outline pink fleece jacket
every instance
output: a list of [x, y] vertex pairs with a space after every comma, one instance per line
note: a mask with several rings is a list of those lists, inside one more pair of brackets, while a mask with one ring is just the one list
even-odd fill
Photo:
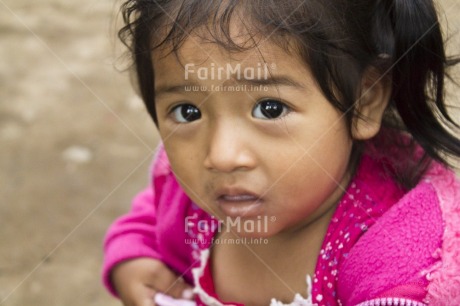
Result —
[[[418, 185], [410, 191], [403, 190], [384, 172], [384, 165], [365, 154], [362, 159], [354, 177], [339, 204], [331, 221], [318, 258], [311, 294], [314, 305], [460, 305], [460, 184], [453, 173], [437, 163], [433, 163]], [[181, 189], [170, 168], [165, 151], [160, 147], [154, 162], [152, 172], [152, 184], [134, 199], [132, 209], [128, 214], [120, 218], [110, 227], [105, 240], [105, 257], [103, 271], [103, 282], [112, 293], [116, 294], [110, 282], [110, 271], [119, 263], [133, 258], [146, 257], [160, 259], [189, 282], [203, 289], [197, 296], [198, 305], [205, 305], [209, 296], [219, 299], [214, 290], [212, 276], [206, 262], [200, 261], [201, 253], [209, 248], [216, 228], [197, 228], [202, 225], [215, 224], [215, 220], [191, 201]], [[205, 273], [193, 278], [192, 269], [204, 268]]]

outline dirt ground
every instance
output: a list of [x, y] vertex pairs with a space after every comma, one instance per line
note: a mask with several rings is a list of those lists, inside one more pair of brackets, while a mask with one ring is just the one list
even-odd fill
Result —
[[[132, 90], [127, 73], [118, 71], [127, 65], [120, 55], [122, 49], [115, 39], [115, 15], [120, 2], [83, 0], [77, 1], [51, 0], [32, 1], [24, 0], [0, 0], [0, 223], [0, 306], [24, 306], [121, 305], [107, 294], [100, 284], [101, 246], [105, 230], [115, 217], [127, 211], [133, 195], [148, 182], [147, 171], [153, 151], [158, 139], [156, 131], [141, 103]], [[460, 30], [460, 3], [456, 0], [443, 0], [451, 34]], [[458, 37], [453, 42], [452, 50], [459, 51]]]

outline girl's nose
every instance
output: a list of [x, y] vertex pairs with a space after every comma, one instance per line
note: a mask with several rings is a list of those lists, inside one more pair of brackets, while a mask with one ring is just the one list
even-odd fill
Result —
[[239, 170], [242, 171], [246, 171], [255, 167], [256, 163], [254, 152], [251, 148], [253, 145], [248, 138], [247, 132], [246, 136], [243, 130], [234, 124], [228, 125], [229, 124], [220, 126], [210, 133], [209, 140], [208, 151], [203, 165], [209, 170], [228, 173]]

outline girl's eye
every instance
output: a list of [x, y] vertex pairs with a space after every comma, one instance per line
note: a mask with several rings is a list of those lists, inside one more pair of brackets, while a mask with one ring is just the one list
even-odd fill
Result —
[[255, 118], [268, 120], [272, 119], [276, 119], [284, 116], [289, 112], [289, 108], [284, 103], [274, 100], [264, 100], [266, 101], [259, 102], [254, 108], [252, 112], [252, 114]]
[[186, 123], [191, 122], [197, 120], [201, 118], [201, 114], [200, 110], [196, 107], [190, 104], [184, 104], [174, 107], [174, 108], [171, 113], [173, 118], [176, 122], [182, 123]]

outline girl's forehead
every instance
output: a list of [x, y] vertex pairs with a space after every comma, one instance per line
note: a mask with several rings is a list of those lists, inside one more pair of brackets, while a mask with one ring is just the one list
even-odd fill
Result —
[[154, 57], [153, 63], [155, 72], [155, 90], [157, 94], [165, 88], [177, 88], [189, 84], [227, 84], [237, 82], [252, 84], [285, 84], [300, 88], [310, 88], [315, 86], [315, 82], [312, 76], [309, 66], [298, 56], [287, 52], [277, 45], [269, 41], [265, 41], [254, 47], [240, 52], [231, 52], [215, 43], [208, 42], [204, 43], [198, 39], [188, 38], [176, 52], [170, 52], [166, 55]]
[[187, 64], [204, 65], [214, 64], [219, 65], [223, 65], [237, 63], [244, 65], [252, 65], [260, 63], [264, 63], [270, 65], [275, 65], [279, 62], [294, 61], [298, 64], [304, 64], [300, 57], [292, 52], [285, 50], [269, 40], [262, 41], [249, 48], [237, 51], [229, 49], [214, 42], [206, 41], [199, 37], [193, 36], [189, 36], [183, 43], [177, 51], [173, 52], [165, 50], [153, 53], [153, 60], [156, 70], [162, 66], [176, 62], [183, 66]]

